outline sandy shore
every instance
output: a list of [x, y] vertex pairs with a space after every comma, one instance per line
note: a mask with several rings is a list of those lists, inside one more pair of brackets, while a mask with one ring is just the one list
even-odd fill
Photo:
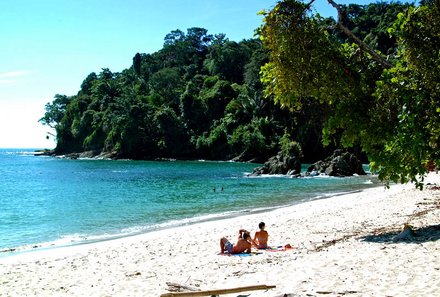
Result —
[[[167, 281], [205, 290], [264, 284], [276, 285], [276, 289], [241, 293], [247, 296], [345, 296], [440, 296], [440, 190], [417, 191], [412, 185], [397, 185], [388, 190], [381, 188], [371, 189], [358, 193], [324, 199], [263, 213], [175, 228], [122, 239], [85, 245], [34, 252], [0, 259], [0, 296], [158, 296], [168, 291]], [[226, 236], [235, 242], [237, 230], [242, 227], [254, 231], [260, 221], [265, 221], [270, 237], [270, 244], [275, 246], [290, 243], [295, 249], [283, 252], [264, 252], [245, 257], [219, 255], [219, 237]], [[394, 237], [402, 228], [404, 223], [410, 223], [416, 231], [415, 241], [392, 242]], [[440, 186], [440, 175], [431, 174], [427, 180]], [[223, 296], [240, 296], [237, 293]]]

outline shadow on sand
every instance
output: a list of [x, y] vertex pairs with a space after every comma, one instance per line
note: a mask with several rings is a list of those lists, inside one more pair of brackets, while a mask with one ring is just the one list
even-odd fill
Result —
[[432, 241], [436, 241], [440, 239], [440, 225], [434, 225], [425, 227], [418, 229], [413, 229], [413, 235], [402, 238], [397, 238], [401, 231], [393, 231], [385, 232], [374, 235], [369, 235], [361, 237], [360, 236], [360, 240], [368, 242], [381, 243], [420, 243]]

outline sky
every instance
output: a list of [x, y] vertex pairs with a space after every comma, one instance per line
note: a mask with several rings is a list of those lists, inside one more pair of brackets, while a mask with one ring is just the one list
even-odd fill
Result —
[[[270, 10], [276, 4], [277, 0], [106, 0], [0, 0], [0, 148], [54, 148], [56, 144], [54, 137], [45, 138], [52, 130], [38, 122], [45, 112], [44, 105], [52, 101], [55, 94], [76, 95], [82, 82], [90, 72], [99, 73], [102, 68], [108, 68], [113, 72], [118, 72], [131, 66], [133, 56], [137, 53], [152, 53], [162, 48], [165, 35], [176, 29], [184, 30], [193, 27], [201, 27], [207, 29], [210, 34], [224, 33], [230, 40], [239, 41], [253, 37], [254, 31], [262, 22], [262, 16], [256, 14], [263, 9]], [[334, 10], [325, 0], [316, 0], [316, 9], [323, 16], [335, 15]], [[377, 1], [358, 0], [346, 1], [338, 0], [339, 4], [357, 3], [364, 4]]]

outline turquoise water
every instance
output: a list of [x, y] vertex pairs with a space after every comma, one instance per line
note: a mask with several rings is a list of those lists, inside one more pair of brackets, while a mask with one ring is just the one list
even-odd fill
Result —
[[91, 160], [72, 160], [48, 157], [37, 157], [22, 150], [2, 149], [0, 153], [0, 175], [2, 179], [0, 186], [0, 250], [2, 255], [9, 254], [9, 250], [22, 251], [48, 247], [76, 244], [130, 235], [156, 229], [262, 210], [306, 201], [379, 185], [373, 176], [341, 178], [320, 177], [295, 179], [283, 176], [269, 177], [247, 177], [256, 164], [224, 162], [182, 161], [168, 162]]

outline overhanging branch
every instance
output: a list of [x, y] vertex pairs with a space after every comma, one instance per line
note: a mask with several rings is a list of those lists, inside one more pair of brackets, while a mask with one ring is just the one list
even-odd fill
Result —
[[334, 7], [335, 7], [338, 13], [338, 25], [342, 31], [354, 41], [360, 48], [366, 52], [368, 52], [373, 58], [375, 60], [385, 68], [389, 68], [391, 67], [390, 63], [381, 56], [351, 32], [348, 28], [343, 25], [342, 20], [343, 20], [342, 15], [342, 11], [339, 5], [332, 0], [328, 0], [329, 4], [330, 4]]
[[306, 7], [307, 9], [310, 8], [311, 4], [312, 5], [315, 0], [311, 0], [307, 5], [306, 3]]

